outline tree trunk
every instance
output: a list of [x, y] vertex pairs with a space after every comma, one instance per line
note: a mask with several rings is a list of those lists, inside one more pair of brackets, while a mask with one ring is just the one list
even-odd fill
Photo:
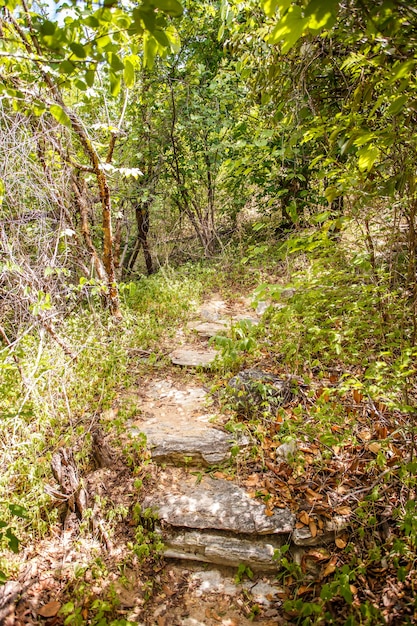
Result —
[[148, 235], [150, 223], [149, 220], [149, 216], [150, 200], [148, 200], [137, 205], [135, 209], [138, 233], [138, 241], [142, 248], [148, 275], [150, 275], [154, 273], [153, 263], [148, 241]]

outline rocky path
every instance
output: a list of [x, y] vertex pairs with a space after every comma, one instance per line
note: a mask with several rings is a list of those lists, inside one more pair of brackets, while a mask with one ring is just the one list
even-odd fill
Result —
[[[261, 623], [279, 624], [279, 586], [273, 578], [277, 571], [276, 550], [286, 544], [291, 544], [292, 557], [301, 560], [304, 546], [319, 545], [330, 534], [334, 539], [335, 527], [326, 528], [320, 537], [313, 537], [308, 527], [297, 528], [295, 516], [287, 507], [276, 507], [271, 511], [238, 484], [238, 477], [233, 479], [218, 470], [221, 466], [230, 462], [232, 451], [242, 450], [251, 443], [247, 438], [234, 436], [224, 430], [211, 410], [208, 389], [191, 382], [187, 384], [173, 376], [151, 380], [140, 390], [140, 416], [131, 423], [131, 434], [145, 433], [152, 460], [157, 465], [156, 478], [147, 490], [141, 502], [143, 509], [149, 508], [157, 514], [164, 543], [164, 555], [180, 573], [187, 572], [195, 584], [184, 597], [183, 616], [159, 609], [160, 622], [199, 626], [246, 624], [246, 619], [236, 603], [244, 589], [230, 578], [232, 570], [222, 571], [223, 567], [248, 568], [255, 574], [255, 579], [246, 584], [246, 593], [263, 608]], [[209, 367], [218, 354], [207, 342], [211, 336], [229, 333], [232, 323], [245, 319], [256, 325], [260, 316], [250, 310], [231, 310], [222, 299], [213, 299], [200, 309], [198, 318], [188, 324], [188, 332], [180, 332], [177, 337], [179, 344], [170, 354], [172, 363], [187, 372]], [[201, 599], [211, 598], [229, 598], [221, 611], [202, 609]]]
[[[216, 412], [213, 397], [201, 381], [208, 380], [203, 371], [216, 360], [217, 352], [209, 342], [211, 336], [231, 333], [232, 325], [244, 320], [257, 324], [266, 307], [260, 307], [256, 314], [247, 303], [226, 304], [221, 298], [214, 298], [202, 306], [196, 318], [178, 332], [170, 350], [171, 368], [150, 368], [127, 394], [134, 407], [134, 417], [122, 426], [129, 431], [129, 447], [137, 441], [139, 453], [130, 464], [137, 472], [135, 476], [118, 454], [123, 437], [113, 446], [119, 404], [101, 415], [101, 430], [92, 433], [95, 468], [86, 475], [80, 487], [95, 522], [81, 533], [80, 522], [84, 511], [67, 508], [63, 533], [60, 520], [47, 538], [18, 555], [21, 565], [18, 579], [7, 583], [4, 591], [14, 594], [3, 608], [0, 593], [0, 623], [6, 626], [35, 625], [57, 626], [64, 622], [59, 610], [72, 597], [87, 624], [96, 598], [104, 597], [115, 603], [117, 614], [141, 626], [249, 626], [254, 623], [270, 626], [285, 623], [282, 606], [287, 597], [277, 578], [279, 567], [275, 556], [282, 546], [286, 546], [286, 556], [305, 567], [322, 558], [317, 546], [334, 540], [346, 521], [328, 516], [319, 529], [297, 516], [274, 486], [274, 503], [267, 508], [264, 502], [256, 497], [256, 489], [248, 492], [249, 480], [241, 470], [252, 446], [260, 444], [246, 436], [228, 432]], [[241, 372], [227, 383], [240, 395], [248, 381], [270, 383], [270, 402], [286, 403], [290, 391], [284, 379], [253, 369]], [[139, 503], [143, 520], [150, 520], [145, 511], [154, 511], [156, 518], [148, 529], [163, 539], [165, 562], [142, 559], [134, 550], [146, 547], [146, 535], [137, 537], [136, 532], [142, 525], [132, 513]], [[297, 451], [297, 442], [293, 441], [274, 448], [277, 467]], [[143, 463], [143, 444], [145, 434], [150, 464]], [[60, 485], [52, 485], [47, 493], [59, 493]], [[142, 488], [136, 487], [136, 475], [143, 479]], [[299, 510], [308, 511], [312, 507], [308, 502]], [[78, 475], [76, 464], [68, 468]], [[258, 485], [260, 469], [254, 475]], [[115, 521], [107, 526], [106, 519]], [[74, 461], [68, 449], [66, 455]]]

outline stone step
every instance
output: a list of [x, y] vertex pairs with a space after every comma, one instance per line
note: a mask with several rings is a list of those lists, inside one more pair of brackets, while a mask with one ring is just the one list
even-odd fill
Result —
[[159, 464], [168, 464], [178, 466], [209, 466], [222, 464], [231, 458], [231, 448], [237, 445], [241, 448], [249, 444], [249, 440], [243, 436], [235, 437], [230, 434], [205, 425], [198, 426], [194, 423], [184, 426], [180, 432], [172, 432], [172, 427], [170, 423], [160, 421], [155, 424], [151, 419], [139, 425], [138, 429], [131, 429], [133, 434], [142, 432], [146, 435], [147, 443], [152, 459]]
[[277, 570], [278, 562], [274, 555], [279, 548], [285, 543], [284, 539], [274, 536], [252, 538], [234, 536], [230, 533], [227, 534], [213, 531], [200, 531], [186, 530], [178, 531], [172, 529], [164, 532], [164, 557], [189, 561], [197, 561], [225, 566], [238, 567], [242, 565], [248, 566], [254, 571], [268, 572]]
[[159, 473], [158, 488], [146, 495], [141, 503], [143, 509], [152, 509], [158, 517], [165, 549], [164, 554], [167, 558], [179, 559], [231, 566], [247, 565], [255, 571], [275, 571], [278, 567], [276, 553], [282, 545], [290, 544], [292, 557], [299, 560], [306, 549], [332, 543], [340, 532], [348, 526], [347, 517], [337, 516], [327, 521], [324, 529], [313, 536], [308, 527], [296, 528], [296, 517], [288, 508], [282, 508], [266, 513], [264, 504], [251, 498], [245, 490], [230, 481], [204, 476], [200, 481], [183, 471], [174, 469]]
[[225, 320], [218, 320], [220, 321], [208, 322], [200, 322], [202, 321], [190, 322], [187, 326], [187, 328], [195, 332], [202, 338], [208, 339], [215, 336], [219, 335], [223, 335], [227, 334], [229, 325]]
[[184, 346], [175, 350], [170, 354], [171, 362], [175, 365], [190, 367], [200, 367], [204, 368], [209, 367], [213, 364], [218, 353], [216, 350], [208, 348], [196, 348], [193, 346]]
[[166, 473], [161, 472], [157, 490], [145, 496], [141, 506], [145, 508], [152, 508], [158, 515], [159, 519], [174, 527], [183, 527], [195, 529], [206, 529], [228, 531], [238, 534], [259, 535], [275, 535], [292, 533], [295, 525], [295, 517], [287, 508], [277, 509], [270, 515], [266, 515], [264, 504], [251, 498], [245, 490], [232, 482], [222, 479], [215, 479], [205, 476], [198, 482], [194, 476], [171, 471]]
[[131, 422], [131, 435], [145, 434], [152, 459], [160, 464], [203, 466], [217, 465], [230, 460], [232, 447], [237, 446], [241, 448], [249, 444], [249, 439], [241, 435], [234, 435], [215, 428], [209, 423], [215, 416], [208, 412], [211, 399], [207, 395], [207, 388], [190, 385], [184, 386], [167, 379], [161, 379], [144, 386], [140, 398], [141, 416]]

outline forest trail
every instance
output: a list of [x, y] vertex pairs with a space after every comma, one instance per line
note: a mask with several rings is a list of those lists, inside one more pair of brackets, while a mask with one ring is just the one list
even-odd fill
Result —
[[[149, 606], [150, 613], [143, 623], [148, 624], [188, 626], [243, 625], [257, 623], [268, 625], [280, 623], [280, 608], [285, 595], [274, 576], [278, 566], [273, 553], [290, 540], [293, 555], [300, 562], [305, 551], [302, 546], [318, 545], [329, 536], [313, 537], [308, 529], [296, 529], [294, 514], [284, 506], [270, 510], [241, 484], [238, 465], [241, 452], [249, 449], [251, 442], [245, 435], [229, 433], [224, 427], [228, 417], [216, 414], [215, 401], [207, 386], [201, 385], [199, 373], [215, 361], [217, 353], [209, 341], [212, 336], [230, 334], [231, 326], [242, 321], [256, 325], [266, 307], [262, 303], [255, 312], [246, 298], [231, 305], [219, 297], [213, 297], [200, 307], [197, 317], [177, 332], [169, 357], [174, 366], [163, 376], [151, 375], [138, 381], [133, 397], [141, 413], [129, 423], [130, 432], [135, 438], [145, 434], [153, 469], [140, 494], [142, 510], [150, 509], [156, 512], [163, 537], [166, 566], [175, 588], [183, 590]], [[336, 534], [334, 526], [329, 529], [333, 540]]]
[[[128, 421], [118, 443], [116, 431], [120, 402], [101, 416], [99, 431], [102, 441], [93, 445], [94, 466], [82, 471], [77, 459], [74, 469], [86, 494], [93, 524], [80, 520], [79, 512], [68, 506], [63, 526], [59, 519], [45, 540], [30, 545], [16, 557], [21, 571], [17, 580], [8, 582], [3, 588], [3, 596], [8, 599], [0, 615], [3, 626], [38, 625], [57, 626], [63, 624], [62, 611], [76, 624], [89, 618], [89, 606], [107, 594], [112, 597], [120, 619], [144, 626], [248, 626], [255, 623], [271, 626], [280, 623], [281, 589], [274, 578], [273, 550], [282, 542], [263, 532], [276, 531], [271, 519], [264, 514], [264, 505], [251, 498], [238, 483], [238, 472], [233, 471], [232, 457], [250, 444], [248, 437], [228, 433], [207, 386], [201, 382], [202, 373], [218, 354], [209, 343], [210, 336], [229, 332], [232, 325], [244, 319], [255, 325], [260, 318], [243, 298], [229, 304], [215, 295], [202, 305], [196, 317], [176, 333], [168, 354], [172, 364], [162, 370], [152, 367], [121, 395], [136, 407], [135, 416]], [[142, 514], [148, 506], [158, 513], [164, 544], [164, 561], [154, 560], [152, 552], [158, 540], [147, 535], [154, 530], [154, 520], [125, 514], [135, 509], [135, 503], [140, 503]], [[120, 440], [138, 442], [138, 455], [132, 457], [133, 474], [120, 455]], [[142, 559], [141, 549], [151, 543], [149, 558]], [[103, 531], [111, 515], [113, 520], [111, 535]], [[288, 520], [277, 517], [288, 537]], [[144, 535], [138, 536], [135, 529], [143, 523]], [[143, 454], [143, 432], [149, 453]], [[136, 488], [137, 475], [143, 486]], [[142, 461], [150, 456], [148, 465]]]
[[[13, 615], [9, 603], [9, 620], [4, 625], [35, 624], [46, 622], [48, 626], [64, 623], [58, 609], [72, 611], [71, 597], [80, 604], [80, 595], [85, 594], [82, 617], [87, 620], [92, 599], [111, 593], [121, 618], [146, 626], [248, 626], [254, 623], [270, 626], [285, 622], [281, 616], [285, 593], [276, 578], [278, 566], [273, 554], [285, 545], [290, 545], [291, 557], [301, 564], [307, 551], [312, 549], [317, 560], [317, 547], [335, 538], [340, 529], [333, 520], [317, 534], [296, 524], [296, 516], [282, 497], [271, 507], [256, 496], [260, 468], [250, 477], [246, 467], [253, 441], [241, 430], [234, 433], [225, 428], [229, 416], [219, 410], [217, 398], [209, 391], [210, 367], [218, 355], [209, 338], [219, 335], [230, 336], [237, 323], [258, 324], [266, 307], [264, 302], [254, 311], [246, 298], [235, 298], [230, 304], [216, 295], [200, 307], [196, 317], [179, 329], [164, 350], [172, 365], [142, 367], [134, 385], [122, 392], [114, 407], [101, 416], [99, 431], [92, 429], [95, 466], [86, 471], [80, 485], [91, 512], [92, 525], [79, 519], [85, 512], [68, 508], [63, 529], [59, 522], [49, 538], [27, 549], [23, 559], [24, 567], [11, 592], [26, 594]], [[281, 392], [283, 382], [258, 369], [243, 370], [227, 383], [235, 384], [238, 396], [246, 394], [244, 381], [272, 380], [271, 388]], [[117, 435], [118, 413], [124, 399], [135, 410]], [[294, 447], [285, 444], [273, 453], [276, 464], [294, 454]], [[130, 458], [120, 458], [120, 442], [132, 451]], [[165, 559], [155, 561], [154, 551], [158, 544]], [[108, 535], [104, 529], [111, 516], [114, 530]]]
[[[255, 325], [260, 317], [250, 307], [250, 303], [243, 299], [230, 305], [219, 296], [213, 296], [200, 307], [196, 317], [176, 333], [174, 348], [168, 357], [176, 368], [166, 375], [139, 381], [137, 402], [141, 415], [131, 422], [131, 434], [136, 435], [145, 434], [152, 461], [157, 466], [152, 480], [148, 482], [142, 506], [157, 511], [164, 528], [164, 555], [167, 559], [167, 567], [176, 585], [187, 585], [180, 601], [168, 598], [157, 606], [144, 623], [185, 626], [246, 625], [258, 622], [251, 608], [256, 604], [262, 616], [261, 624], [278, 624], [280, 587], [274, 582], [271, 543], [252, 533], [253, 518], [263, 518], [263, 505], [255, 504], [229, 475], [225, 481], [221, 469], [229, 465], [233, 453], [248, 446], [250, 442], [246, 436], [228, 433], [216, 412], [213, 398], [208, 388], [199, 382], [198, 372], [212, 365], [218, 353], [208, 342], [211, 337], [230, 334], [231, 325], [243, 320]], [[238, 566], [246, 566], [255, 572], [253, 580], [244, 575], [239, 583], [235, 577]]]

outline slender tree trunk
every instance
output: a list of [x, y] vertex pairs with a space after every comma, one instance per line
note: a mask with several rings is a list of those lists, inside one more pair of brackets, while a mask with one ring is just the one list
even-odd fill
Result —
[[142, 247], [143, 253], [148, 275], [150, 275], [154, 273], [153, 263], [148, 241], [148, 235], [150, 223], [149, 220], [149, 213], [150, 201], [148, 200], [136, 206], [135, 210], [136, 216], [138, 235], [138, 241]]
[[90, 230], [88, 216], [88, 207], [85, 196], [85, 182], [78, 177], [77, 177], [72, 180], [72, 185], [79, 210], [81, 219], [81, 230], [87, 250], [90, 252], [96, 274], [101, 281], [105, 282], [107, 278], [105, 270], [92, 240]]

